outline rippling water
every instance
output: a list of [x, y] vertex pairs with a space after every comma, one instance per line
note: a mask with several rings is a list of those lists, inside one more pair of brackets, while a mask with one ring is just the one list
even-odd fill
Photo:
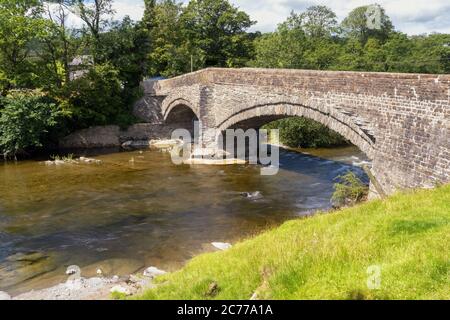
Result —
[[[0, 290], [17, 293], [53, 285], [65, 279], [64, 269], [72, 264], [80, 265], [85, 276], [93, 276], [98, 265], [111, 274], [129, 274], [150, 265], [169, 270], [177, 268], [194, 255], [205, 250], [212, 250], [210, 243], [214, 241], [231, 242], [287, 220], [329, 207], [335, 177], [351, 169], [363, 176], [362, 170], [354, 165], [366, 160], [365, 156], [354, 147], [311, 151], [316, 155], [286, 151], [281, 152], [281, 170], [277, 176], [261, 176], [258, 166], [176, 166], [171, 163], [169, 155], [155, 151], [115, 153], [96, 157], [104, 162], [100, 165], [95, 164], [48, 166], [32, 161], [0, 165]], [[244, 196], [257, 191], [262, 195], [255, 198]]]

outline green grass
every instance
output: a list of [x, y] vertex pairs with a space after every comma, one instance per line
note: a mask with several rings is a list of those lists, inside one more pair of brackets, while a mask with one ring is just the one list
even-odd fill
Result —
[[[256, 290], [260, 299], [450, 299], [450, 185], [431, 190], [397, 194], [385, 200], [379, 200], [329, 214], [321, 214], [311, 218], [290, 221], [275, 229], [237, 244], [230, 251], [199, 255], [179, 271], [156, 279], [160, 286], [146, 292], [138, 299], [249, 299]], [[375, 265], [381, 268], [381, 284], [379, 289], [369, 290], [367, 284], [369, 267]], [[218, 286], [213, 296], [207, 292], [214, 281]]]

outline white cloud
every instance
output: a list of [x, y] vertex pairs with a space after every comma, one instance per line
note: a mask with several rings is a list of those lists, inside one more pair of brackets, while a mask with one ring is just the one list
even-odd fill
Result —
[[[450, 0], [330, 0], [326, 1], [322, 0], [229, 0], [235, 5], [248, 13], [257, 23], [252, 29], [265, 32], [274, 30], [279, 22], [283, 22], [292, 10], [299, 12], [312, 5], [320, 4], [329, 6], [338, 16], [339, 20], [343, 20], [351, 10], [359, 6], [378, 3], [384, 7], [387, 13], [391, 18], [397, 30], [410, 34], [416, 34], [436, 32], [450, 33]], [[143, 0], [115, 0], [113, 6], [116, 11], [115, 18], [120, 19], [128, 15], [134, 20], [140, 20], [144, 11]], [[183, 0], [186, 4], [189, 0]]]

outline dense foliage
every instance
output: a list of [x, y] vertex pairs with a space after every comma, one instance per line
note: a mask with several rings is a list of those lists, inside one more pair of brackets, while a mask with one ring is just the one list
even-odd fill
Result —
[[[176, 0], [144, 0], [145, 9], [142, 21], [132, 21], [128, 16], [120, 21], [114, 19], [113, 0], [0, 0], [0, 96], [7, 97], [14, 91], [39, 89], [48, 100], [55, 101], [57, 108], [64, 110], [65, 116], [58, 121], [59, 134], [95, 125], [114, 124], [125, 126], [135, 121], [130, 112], [131, 106], [140, 95], [139, 83], [146, 77], [170, 77], [211, 66], [226, 67], [241, 67], [298, 68], [328, 70], [350, 70], [437, 73], [450, 73], [450, 34], [436, 34], [411, 36], [397, 31], [381, 6], [380, 28], [373, 28], [367, 26], [367, 6], [355, 8], [340, 24], [333, 11], [324, 6], [313, 6], [300, 13], [293, 12], [273, 33], [248, 32], [254, 23], [249, 15], [225, 0], [191, 0], [185, 4]], [[305, 120], [289, 120], [278, 123], [281, 128], [287, 128], [293, 133], [287, 138], [289, 144], [300, 145], [304, 143], [298, 137], [310, 137], [312, 133], [323, 134], [324, 130], [306, 124]], [[84, 23], [80, 28], [70, 24], [75, 14]], [[334, 143], [333, 137], [320, 138]], [[0, 153], [12, 152], [2, 147]], [[43, 145], [40, 140], [30, 146]], [[28, 143], [19, 149], [30, 148]]]
[[276, 121], [269, 124], [264, 127], [266, 129], [279, 129], [280, 131], [279, 137], [281, 142], [285, 145], [291, 147], [313, 148], [335, 146], [346, 144], [348, 142], [340, 135], [321, 124], [312, 120], [305, 118], [299, 118], [295, 117]]
[[11, 91], [7, 96], [0, 99], [0, 148], [5, 158], [9, 157], [13, 157], [31, 147], [38, 147], [42, 146], [42, 142], [48, 138], [49, 131], [57, 125], [58, 121], [63, 115], [63, 113], [54, 102], [40, 92], [36, 91], [25, 92], [23, 91]]

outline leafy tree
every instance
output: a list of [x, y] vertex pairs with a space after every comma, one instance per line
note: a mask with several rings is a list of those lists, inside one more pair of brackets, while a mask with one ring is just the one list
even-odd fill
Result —
[[413, 52], [412, 57], [414, 69], [408, 72], [431, 73], [450, 73], [450, 34], [432, 34], [428, 36], [418, 36], [412, 37], [413, 47]]
[[[373, 5], [369, 6], [363, 6], [353, 9], [344, 20], [341, 25], [347, 37], [358, 39], [363, 47], [371, 36], [377, 39], [384, 43], [388, 38], [390, 34], [394, 29], [394, 28], [390, 19], [386, 14], [384, 8], [378, 5]], [[376, 8], [380, 14], [380, 26], [372, 28], [368, 23], [369, 19], [368, 14], [370, 8]]]
[[191, 0], [181, 16], [183, 27], [183, 32], [188, 42], [187, 48], [201, 49], [204, 59], [204, 64], [196, 68], [213, 66], [222, 67], [234, 67], [243, 66], [251, 58], [252, 48], [251, 36], [245, 31], [254, 24], [246, 13], [231, 5], [228, 0]]
[[405, 33], [396, 32], [391, 34], [389, 38], [384, 45], [382, 49], [385, 55], [386, 59], [386, 71], [393, 72], [410, 72], [415, 70], [415, 64], [413, 60], [414, 43]]
[[115, 12], [112, 8], [112, 0], [74, 0], [68, 2], [68, 6], [72, 6], [72, 10], [75, 14], [79, 16], [87, 26], [91, 34], [97, 41], [100, 35], [100, 34], [109, 23], [110, 22], [110, 18]]
[[112, 4], [113, 0], [66, 0], [65, 6], [71, 10], [71, 12], [80, 17], [87, 27], [87, 38], [90, 48], [89, 52], [93, 57], [94, 61], [98, 63], [98, 52], [100, 45], [101, 38], [101, 33], [105, 31], [111, 22], [111, 19], [115, 12], [112, 8]]
[[256, 56], [254, 61], [249, 64], [252, 66], [258, 67], [279, 68], [295, 68], [300, 69], [305, 66], [305, 61], [304, 56], [307, 49], [307, 38], [302, 28], [301, 17], [293, 12], [292, 11], [290, 17], [284, 22], [279, 25], [276, 31], [277, 32], [266, 34], [256, 40], [255, 45]]
[[156, 4], [153, 10], [154, 15], [153, 20], [154, 27], [150, 30], [150, 37], [152, 40], [152, 49], [148, 56], [149, 69], [148, 74], [151, 76], [160, 76], [169, 77], [174, 76], [191, 71], [191, 55], [192, 57], [192, 64], [196, 66], [202, 66], [204, 63], [202, 51], [191, 46], [184, 35], [183, 24], [181, 17], [183, 10], [182, 4], [172, 0], [165, 0]]
[[155, 10], [157, 5], [156, 0], [144, 0], [144, 8], [145, 6], [144, 14], [142, 19], [142, 23], [146, 29], [146, 30], [150, 32], [155, 26], [156, 11]]
[[65, 86], [59, 96], [59, 100], [63, 109], [71, 114], [70, 129], [73, 130], [88, 127], [94, 125], [98, 125], [117, 124], [122, 126], [126, 126], [132, 123], [133, 119], [129, 105], [124, 102], [122, 83], [120, 77], [120, 72], [110, 64], [104, 64], [102, 65], [95, 65], [84, 77], [74, 80]]
[[145, 63], [149, 50], [149, 40], [147, 30], [143, 28], [141, 23], [133, 22], [129, 17], [125, 17], [122, 22], [114, 22], [108, 31], [101, 34], [99, 38], [99, 42], [96, 48], [97, 52], [97, 63], [111, 66], [118, 72], [118, 76], [123, 87], [124, 102], [128, 104], [132, 103], [138, 92], [139, 85], [147, 71], [147, 64]]
[[330, 37], [338, 31], [338, 27], [337, 18], [336, 14], [329, 8], [325, 6], [318, 5], [309, 7], [305, 12], [300, 15], [302, 25], [305, 32], [307, 36], [314, 38], [321, 38]]
[[45, 33], [46, 21], [41, 17], [42, 9], [40, 1], [34, 0], [0, 0], [0, 93], [4, 95], [12, 88], [35, 87], [37, 75], [34, 72], [35, 63], [32, 59], [33, 53], [32, 46], [34, 41]]
[[5, 158], [15, 157], [20, 153], [26, 153], [27, 150], [43, 146], [43, 143], [47, 137], [49, 130], [57, 125], [58, 119], [64, 116], [62, 112], [53, 101], [40, 91], [11, 91], [7, 96], [0, 99], [0, 150]]
[[45, 3], [44, 10], [49, 22], [47, 26], [46, 34], [41, 41], [42, 45], [38, 53], [43, 61], [42, 65], [46, 67], [50, 75], [50, 81], [59, 88], [65, 83], [70, 82], [70, 63], [76, 55], [81, 45], [79, 38], [79, 34], [78, 30], [71, 28], [68, 23], [70, 11], [67, 7], [71, 2], [67, 0], [53, 0]]
[[332, 69], [339, 70], [356, 71], [360, 70], [364, 70], [366, 62], [364, 56], [364, 49], [360, 42], [356, 39], [347, 39], [343, 45], [341, 49], [341, 53]]

